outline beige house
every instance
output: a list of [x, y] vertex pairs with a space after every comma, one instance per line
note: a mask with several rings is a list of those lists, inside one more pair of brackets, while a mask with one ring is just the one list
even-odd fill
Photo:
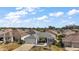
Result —
[[72, 30], [68, 29], [64, 30], [63, 30], [62, 34], [67, 35], [75, 34], [76, 32]]
[[20, 32], [23, 32], [16, 29], [6, 29], [1, 31], [0, 32], [0, 41], [2, 41], [4, 43], [15, 42], [19, 42], [20, 39], [21, 41], [21, 35], [25, 35]]
[[62, 39], [62, 43], [64, 44], [64, 47], [75, 48], [79, 48], [79, 33], [77, 33], [69, 35]]

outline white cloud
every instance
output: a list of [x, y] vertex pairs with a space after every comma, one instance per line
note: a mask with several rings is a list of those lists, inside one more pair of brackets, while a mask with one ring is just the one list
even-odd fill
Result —
[[23, 10], [20, 11], [12, 12], [11, 12], [5, 15], [5, 18], [8, 19], [12, 19], [15, 18], [13, 19], [18, 18], [24, 15], [28, 14], [29, 13]]
[[16, 10], [23, 10], [27, 12], [32, 12], [36, 10], [36, 9], [40, 9], [37, 7], [17, 7]]
[[7, 19], [6, 22], [8, 25], [14, 24], [15, 22], [15, 24], [18, 23], [29, 22], [29, 20], [23, 21], [25, 20], [21, 18], [25, 15], [28, 15], [30, 11], [30, 14], [34, 14], [36, 13], [34, 11], [39, 8], [33, 7], [20, 7], [15, 9], [17, 10], [14, 12], [9, 12], [9, 13], [5, 15], [4, 19]]
[[44, 10], [45, 9], [41, 9], [40, 11], [39, 9], [39, 12], [43, 12]]
[[72, 19], [72, 17], [68, 17], [68, 19]]
[[36, 18], [38, 19], [36, 20], [47, 20], [49, 18], [45, 15], [41, 17]]
[[7, 19], [15, 19], [20, 17], [20, 15], [19, 15], [14, 12], [10, 12], [9, 14], [6, 14], [4, 18]]
[[29, 8], [24, 8], [28, 11], [31, 12], [35, 10], [35, 8], [31, 8], [33, 7]]
[[30, 13], [34, 15], [37, 13], [35, 12]]
[[37, 9], [39, 8], [33, 7], [18, 7], [17, 9], [16, 7], [16, 12], [10, 12], [7, 14], [6, 14], [4, 18], [7, 19], [12, 19], [12, 21], [16, 19], [18, 19], [25, 15], [27, 15], [30, 11], [32, 15], [33, 14], [36, 14], [36, 12], [33, 12]]
[[57, 17], [65, 15], [64, 14], [64, 12], [58, 12], [54, 13], [50, 13], [49, 16], [53, 16]]
[[67, 14], [69, 15], [73, 15], [79, 13], [79, 10], [75, 9], [70, 10]]
[[20, 10], [24, 8], [22, 7], [17, 7], [16, 10]]
[[24, 20], [23, 22], [31, 22], [31, 19], [26, 19], [28, 20]]
[[49, 16], [54, 16], [55, 13], [50, 13]]
[[61, 16], [65, 13], [61, 12], [59, 12], [54, 15], [58, 16]]

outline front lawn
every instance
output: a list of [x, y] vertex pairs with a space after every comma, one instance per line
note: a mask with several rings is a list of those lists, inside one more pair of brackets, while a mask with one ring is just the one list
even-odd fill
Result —
[[15, 43], [10, 43], [8, 44], [0, 44], [0, 51], [11, 51], [19, 47], [20, 46], [22, 45]]
[[55, 45], [52, 45], [48, 46], [44, 47], [46, 46], [35, 46], [29, 51], [64, 51], [64, 49], [59, 47]]

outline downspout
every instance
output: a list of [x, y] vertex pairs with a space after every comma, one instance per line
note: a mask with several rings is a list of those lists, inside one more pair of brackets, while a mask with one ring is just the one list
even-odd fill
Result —
[[11, 42], [15, 41], [13, 39], [13, 35], [14, 34], [10, 33], [11, 37]]
[[5, 34], [4, 32], [3, 39], [4, 45], [6, 43]]
[[37, 35], [37, 34], [34, 35], [36, 39], [35, 43], [36, 41], [35, 45], [39, 44], [38, 43], [38, 39], [39, 39]]

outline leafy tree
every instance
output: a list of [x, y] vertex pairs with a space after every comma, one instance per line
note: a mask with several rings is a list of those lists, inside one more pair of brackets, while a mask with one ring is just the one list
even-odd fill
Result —
[[49, 29], [55, 29], [55, 27], [49, 26]]
[[58, 35], [57, 36], [58, 43], [57, 41], [56, 46], [61, 47], [63, 47], [62, 40], [62, 38], [65, 36], [60, 34]]

